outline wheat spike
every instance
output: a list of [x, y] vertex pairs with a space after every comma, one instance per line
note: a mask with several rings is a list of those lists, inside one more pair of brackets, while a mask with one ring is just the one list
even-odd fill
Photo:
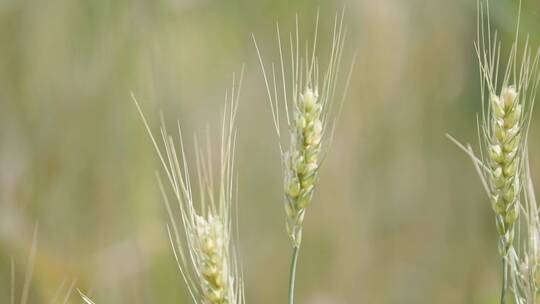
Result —
[[[497, 231], [499, 236], [499, 253], [502, 259], [503, 270], [501, 294], [501, 303], [505, 303], [507, 290], [511, 292], [516, 304], [536, 303], [537, 281], [537, 258], [540, 229], [536, 203], [526, 156], [528, 133], [533, 108], [540, 79], [540, 47], [534, 54], [526, 38], [522, 53], [518, 53], [519, 31], [521, 8], [521, 1], [515, 37], [505, 67], [501, 69], [501, 43], [496, 32], [491, 31], [489, 1], [478, 0], [477, 35], [475, 47], [480, 69], [480, 86], [482, 101], [482, 112], [478, 122], [478, 135], [481, 148], [479, 158], [474, 154], [470, 145], [463, 145], [449, 135], [447, 136], [470, 156], [489, 198], [495, 214]], [[520, 233], [516, 233], [516, 228], [520, 223], [520, 212], [524, 212], [526, 216], [523, 220], [526, 225], [523, 233], [526, 237], [521, 251]], [[521, 202], [524, 196], [525, 203]]]
[[500, 240], [499, 247], [501, 256], [506, 256], [512, 246], [515, 232], [515, 223], [519, 215], [520, 205], [520, 194], [523, 187], [521, 176], [524, 166], [523, 162], [529, 122], [539, 78], [538, 67], [538, 52], [532, 53], [526, 40], [523, 53], [519, 57], [518, 50], [519, 31], [516, 31], [516, 37], [513, 43], [504, 73], [499, 75], [501, 52], [501, 44], [497, 37], [497, 33], [492, 33], [489, 18], [489, 6], [487, 2], [479, 2], [478, 35], [475, 45], [480, 67], [481, 89], [483, 106], [482, 123], [480, 135], [483, 149], [482, 160], [487, 170], [482, 171], [484, 180], [488, 183], [491, 204], [496, 216], [496, 222]]
[[[295, 248], [301, 245], [303, 223], [306, 209], [312, 200], [320, 166], [324, 155], [324, 146], [329, 143], [333, 134], [334, 124], [346, 95], [347, 89], [354, 64], [354, 59], [343, 86], [338, 86], [341, 62], [346, 35], [346, 31], [343, 26], [343, 13], [335, 17], [330, 55], [326, 67], [326, 72], [319, 76], [320, 66], [317, 52], [318, 24], [318, 12], [317, 14], [313, 44], [305, 46], [305, 55], [301, 55], [298, 20], [297, 15], [295, 32], [289, 34], [289, 52], [284, 52], [279, 25], [277, 25], [277, 40], [280, 61], [277, 71], [274, 63], [271, 64], [271, 73], [267, 73], [260, 50], [254, 37], [252, 37], [256, 48], [267, 91], [268, 99], [272, 114], [274, 126], [279, 139], [279, 146], [281, 154], [284, 179], [285, 210], [287, 218], [286, 225], [289, 236]], [[282, 134], [282, 126], [284, 122], [289, 132], [288, 136]], [[333, 106], [335, 99], [340, 99], [337, 110]], [[341, 96], [336, 97], [337, 88], [342, 91]], [[286, 121], [281, 121], [283, 115]], [[291, 66], [286, 66], [289, 61]]]
[[236, 136], [235, 121], [243, 72], [238, 79], [233, 75], [233, 87], [230, 93], [226, 93], [221, 136], [221, 145], [217, 187], [215, 186], [209, 137], [205, 153], [195, 140], [196, 165], [198, 188], [198, 197], [194, 196], [181, 130], [178, 122], [179, 147], [177, 148], [172, 136], [168, 132], [162, 118], [161, 136], [165, 150], [160, 149], [158, 143], [153, 135], [138, 103], [134, 100], [160, 160], [180, 212], [179, 218], [176, 216], [160, 176], [157, 175], [160, 189], [163, 195], [170, 222], [167, 227], [175, 258], [191, 297], [194, 303], [209, 304], [244, 304], [244, 289], [243, 276], [238, 262], [234, 241], [238, 237], [237, 222], [233, 222], [233, 214], [236, 209], [236, 179], [234, 171]]

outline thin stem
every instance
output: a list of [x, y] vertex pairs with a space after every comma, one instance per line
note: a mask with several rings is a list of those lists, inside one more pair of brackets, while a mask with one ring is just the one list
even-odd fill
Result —
[[506, 303], [506, 299], [507, 279], [507, 262], [506, 257], [502, 257], [502, 265], [503, 273], [502, 278], [501, 295], [500, 302], [501, 304], [505, 304]]
[[294, 302], [294, 295], [295, 283], [296, 269], [300, 246], [294, 246], [293, 248], [293, 252], [290, 271], [289, 284], [289, 299], [288, 304], [293, 304]]

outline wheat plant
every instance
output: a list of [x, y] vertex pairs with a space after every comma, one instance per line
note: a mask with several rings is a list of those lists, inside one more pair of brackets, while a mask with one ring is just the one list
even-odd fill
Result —
[[[323, 74], [317, 50], [319, 14], [317, 13], [313, 42], [311, 46], [306, 42], [305, 53], [301, 51], [299, 28], [297, 15], [295, 33], [289, 33], [289, 46], [283, 46], [279, 25], [276, 23], [277, 41], [279, 53], [279, 65], [271, 64], [271, 72], [267, 73], [260, 50], [253, 35], [253, 40], [258, 56], [267, 92], [268, 101], [271, 109], [275, 130], [278, 135], [284, 181], [284, 197], [287, 231], [293, 247], [289, 286], [289, 303], [294, 303], [294, 290], [297, 260], [302, 240], [303, 223], [306, 211], [312, 200], [318, 178], [318, 174], [324, 155], [324, 150], [333, 135], [335, 118], [340, 110], [346, 95], [354, 60], [343, 86], [338, 86], [340, 82], [339, 76], [346, 34], [343, 24], [343, 13], [335, 18], [330, 53], [326, 66], [326, 70]], [[339, 99], [338, 110], [333, 107], [336, 99]], [[286, 131], [281, 125], [285, 123]], [[285, 116], [284, 122], [281, 116]]]
[[[158, 183], [164, 199], [169, 218], [168, 233], [179, 269], [194, 303], [207, 304], [241, 304], [245, 302], [243, 276], [237, 257], [237, 252], [234, 242], [238, 235], [238, 224], [234, 219], [236, 210], [237, 188], [235, 172], [235, 149], [237, 133], [235, 123], [242, 77], [242, 72], [238, 81], [234, 75], [232, 91], [226, 94], [222, 125], [217, 184], [215, 183], [213, 164], [209, 137], [207, 141], [207, 149], [202, 150], [195, 138], [196, 167], [198, 188], [195, 192], [190, 177], [190, 171], [184, 147], [182, 132], [178, 121], [178, 131], [179, 147], [174, 141], [172, 136], [168, 133], [163, 117], [160, 133], [164, 150], [160, 148], [145, 118], [138, 102], [133, 98], [159, 158], [177, 205], [172, 204], [159, 174], [157, 174]], [[174, 211], [174, 206], [180, 211], [178, 217]]]
[[[478, 121], [478, 135], [481, 148], [480, 157], [475, 156], [470, 146], [465, 147], [451, 137], [450, 138], [468, 153], [471, 157], [488, 195], [494, 213], [499, 242], [499, 252], [502, 263], [501, 303], [506, 303], [506, 293], [511, 290], [515, 303], [537, 303], [530, 300], [533, 296], [527, 290], [536, 285], [533, 280], [534, 274], [523, 275], [523, 269], [532, 270], [530, 263], [537, 260], [531, 256], [537, 256], [539, 231], [537, 210], [529, 174], [525, 174], [529, 159], [526, 157], [528, 130], [539, 81], [539, 60], [540, 48], [534, 53], [529, 46], [528, 39], [524, 41], [523, 52], [519, 52], [519, 16], [514, 40], [507, 61], [502, 64], [501, 44], [496, 31], [492, 31], [490, 21], [489, 1], [480, 1], [478, 5], [476, 53], [479, 63], [482, 104], [482, 112]], [[521, 210], [525, 211], [524, 239], [520, 240], [519, 232], [516, 233], [516, 225], [519, 225], [519, 215]], [[516, 244], [523, 243], [523, 251]]]

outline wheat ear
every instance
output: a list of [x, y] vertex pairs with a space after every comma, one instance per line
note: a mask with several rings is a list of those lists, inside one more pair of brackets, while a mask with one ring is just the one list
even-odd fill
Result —
[[499, 236], [499, 252], [501, 257], [503, 270], [501, 294], [501, 303], [505, 303], [508, 286], [508, 270], [511, 270], [511, 289], [516, 303], [520, 303], [521, 293], [516, 276], [519, 260], [515, 247], [515, 227], [518, 222], [521, 205], [526, 145], [532, 110], [539, 82], [539, 59], [540, 49], [534, 54], [529, 47], [527, 38], [522, 55], [518, 54], [519, 28], [519, 17], [514, 41], [504, 70], [500, 69], [501, 53], [501, 45], [496, 32], [492, 32], [489, 17], [489, 1], [478, 0], [478, 4], [476, 52], [479, 64], [482, 104], [482, 113], [478, 123], [478, 134], [481, 147], [480, 157], [476, 157], [469, 146], [465, 147], [450, 137], [456, 143], [471, 157], [488, 195], [495, 214], [497, 231]]
[[500, 238], [500, 253], [503, 257], [507, 255], [513, 243], [514, 233], [514, 225], [519, 215], [519, 204], [522, 185], [521, 176], [524, 166], [523, 160], [531, 111], [538, 84], [538, 52], [533, 55], [526, 41], [522, 57], [518, 61], [518, 30], [501, 81], [499, 79], [499, 66], [501, 45], [497, 37], [497, 33], [492, 34], [489, 21], [489, 6], [486, 0], [486, 13], [484, 13], [483, 3], [479, 1], [479, 19], [477, 44], [475, 44], [480, 67], [481, 87], [482, 100], [484, 105], [482, 117], [481, 136], [483, 140], [483, 160], [486, 167], [484, 178], [488, 181], [491, 203], [496, 215], [497, 228]]
[[[298, 17], [296, 17], [295, 33], [289, 33], [289, 58], [285, 58], [279, 26], [277, 25], [277, 40], [280, 60], [277, 73], [275, 63], [271, 64], [271, 73], [267, 73], [260, 50], [254, 37], [253, 40], [258, 56], [267, 91], [268, 99], [272, 113], [274, 125], [279, 141], [284, 179], [284, 199], [286, 215], [286, 228], [293, 245], [289, 290], [289, 304], [294, 302], [294, 284], [297, 260], [302, 238], [303, 223], [307, 207], [311, 203], [317, 182], [319, 169], [323, 159], [324, 147], [332, 137], [335, 119], [341, 109], [346, 93], [354, 63], [353, 61], [344, 86], [339, 88], [343, 93], [337, 110], [331, 106], [334, 104], [346, 34], [343, 25], [343, 13], [335, 17], [331, 50], [324, 75], [319, 75], [319, 59], [317, 54], [318, 22], [319, 14], [317, 14], [313, 44], [306, 43], [304, 55], [300, 55]], [[285, 122], [281, 121], [280, 103], [284, 110]], [[282, 123], [286, 123], [288, 134], [282, 134]], [[291, 62], [288, 68], [286, 62]]]
[[502, 272], [501, 303], [505, 303], [508, 286], [508, 266], [512, 264], [509, 257], [509, 253], [514, 251], [515, 222], [518, 218], [520, 209], [520, 198], [523, 183], [520, 176], [523, 171], [523, 163], [524, 147], [526, 142], [528, 122], [524, 113], [532, 113], [529, 109], [532, 103], [538, 82], [538, 54], [533, 61], [527, 41], [520, 63], [518, 60], [519, 18], [514, 42], [501, 81], [499, 79], [499, 66], [501, 45], [497, 38], [497, 33], [492, 34], [489, 17], [489, 2], [485, 1], [485, 14], [484, 11], [484, 2], [479, 2], [478, 32], [477, 41], [475, 45], [480, 67], [481, 91], [483, 104], [482, 127], [484, 155], [484, 163], [488, 169], [484, 177], [488, 182], [490, 201], [495, 214], [497, 230], [499, 237], [499, 250], [502, 260]]
[[[296, 19], [296, 26], [295, 33], [289, 33], [289, 59], [285, 58], [279, 26], [277, 24], [277, 39], [279, 50], [280, 63], [278, 72], [274, 63], [271, 64], [271, 73], [267, 73], [260, 50], [253, 35], [253, 39], [263, 74], [275, 129], [278, 136], [284, 174], [284, 181], [285, 207], [287, 218], [287, 230], [294, 247], [299, 247], [301, 243], [303, 221], [306, 209], [312, 200], [318, 173], [323, 156], [323, 147], [327, 138], [332, 136], [335, 110], [331, 108], [336, 98], [335, 95], [346, 32], [343, 27], [343, 14], [335, 18], [331, 50], [326, 71], [320, 78], [319, 73], [319, 61], [317, 53], [318, 13], [313, 44], [305, 46], [305, 56], [300, 55], [298, 17]], [[280, 104], [284, 107], [284, 114], [287, 128], [289, 132], [288, 136], [282, 134], [282, 127]], [[349, 77], [340, 100], [343, 101], [346, 93]], [[288, 141], [288, 146], [285, 150], [283, 141]], [[290, 67], [285, 65], [290, 61]], [[318, 82], [321, 77], [323, 82]]]
[[[134, 100], [163, 167], [180, 212], [179, 221], [175, 215], [163, 183], [158, 175], [158, 182], [163, 195], [170, 222], [167, 227], [174, 254], [182, 276], [194, 303], [209, 304], [241, 304], [245, 302], [243, 276], [238, 262], [234, 241], [237, 236], [237, 222], [233, 222], [233, 214], [236, 209], [236, 179], [234, 171], [236, 136], [235, 120], [242, 77], [242, 72], [238, 81], [233, 75], [233, 87], [230, 93], [226, 93], [226, 100], [222, 127], [218, 185], [215, 188], [209, 137], [206, 152], [200, 149], [196, 139], [195, 144], [197, 179], [199, 188], [198, 197], [194, 197], [181, 131], [178, 123], [179, 146], [180, 156], [177, 152], [178, 148], [168, 133], [162, 118], [161, 136], [165, 150], [160, 149], [153, 135], [138, 103]], [[183, 227], [183, 233], [180, 232], [179, 226]]]

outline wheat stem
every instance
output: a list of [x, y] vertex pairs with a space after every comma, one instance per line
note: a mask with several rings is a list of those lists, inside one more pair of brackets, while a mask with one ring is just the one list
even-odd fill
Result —
[[501, 260], [502, 264], [503, 276], [502, 274], [501, 292], [500, 303], [502, 304], [506, 303], [506, 299], [507, 279], [507, 265], [506, 258], [503, 257]]
[[[340, 113], [354, 65], [353, 59], [343, 89], [338, 84], [346, 32], [343, 27], [344, 10], [341, 15], [337, 14], [334, 23], [333, 34], [330, 52], [325, 72], [320, 72], [319, 59], [317, 54], [319, 14], [317, 14], [313, 44], [306, 42], [305, 57], [301, 55], [300, 44], [299, 22], [297, 14], [294, 32], [289, 33], [289, 52], [283, 52], [282, 36], [277, 25], [277, 42], [279, 49], [279, 64], [277, 71], [273, 62], [267, 69], [263, 62], [261, 52], [253, 35], [252, 37], [260, 63], [274, 125], [279, 142], [284, 180], [284, 204], [286, 216], [286, 226], [288, 235], [291, 240], [293, 249], [289, 281], [289, 304], [293, 304], [296, 267], [300, 245], [302, 240], [303, 223], [306, 211], [312, 201], [318, 179], [318, 173], [325, 155], [325, 147], [331, 142], [336, 115]], [[337, 111], [332, 107], [336, 98], [336, 91], [343, 93]], [[282, 125], [286, 122], [288, 134], [283, 133]], [[290, 66], [287, 70], [285, 62], [290, 62]]]
[[293, 304], [294, 302], [294, 295], [295, 283], [296, 273], [297, 263], [299, 252], [300, 247], [298, 246], [294, 246], [293, 249], [291, 264], [290, 270], [289, 283], [289, 292], [288, 294], [289, 298], [288, 302], [289, 304]]
[[11, 284], [10, 299], [10, 303], [13, 304], [15, 303], [15, 264], [14, 259], [15, 258], [11, 257]]

